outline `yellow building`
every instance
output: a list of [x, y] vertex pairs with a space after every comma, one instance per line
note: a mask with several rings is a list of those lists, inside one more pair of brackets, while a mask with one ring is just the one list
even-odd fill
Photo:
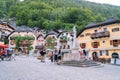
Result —
[[107, 60], [111, 58], [119, 58], [120, 54], [120, 20], [109, 19], [105, 21], [97, 24], [93, 23], [91, 23], [88, 25], [83, 29], [82, 30], [77, 37], [77, 42], [78, 40], [80, 50], [84, 50], [83, 51], [85, 50], [89, 57], [96, 61], [99, 60], [103, 59]]

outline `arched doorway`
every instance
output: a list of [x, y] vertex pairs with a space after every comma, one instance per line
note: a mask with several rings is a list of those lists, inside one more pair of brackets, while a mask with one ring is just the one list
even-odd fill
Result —
[[119, 58], [119, 57], [118, 53], [114, 52], [113, 54], [112, 52], [112, 58]]
[[97, 52], [93, 52], [92, 55], [94, 61], [98, 61], [98, 53]]

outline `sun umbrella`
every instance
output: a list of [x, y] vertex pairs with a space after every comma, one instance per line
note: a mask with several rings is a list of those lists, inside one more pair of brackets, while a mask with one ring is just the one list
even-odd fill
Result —
[[2, 44], [0, 44], [0, 48], [8, 48], [8, 45]]

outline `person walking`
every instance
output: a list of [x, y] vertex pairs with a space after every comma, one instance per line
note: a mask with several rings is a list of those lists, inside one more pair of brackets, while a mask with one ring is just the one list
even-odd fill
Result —
[[43, 51], [40, 51], [41, 58], [41, 62], [45, 62], [45, 57], [44, 57], [46, 53], [46, 52], [42, 50]]
[[52, 63], [54, 59], [53, 60], [54, 56], [53, 50], [50, 55], [50, 59]]
[[54, 54], [54, 62], [57, 62], [58, 57], [58, 53], [57, 49], [55, 49]]
[[60, 48], [58, 54], [57, 58], [58, 56], [57, 63], [59, 66], [61, 62], [62, 52], [61, 54], [61, 49]]
[[3, 48], [4, 49], [0, 50], [0, 57], [2, 61], [3, 61], [6, 56], [6, 50]]

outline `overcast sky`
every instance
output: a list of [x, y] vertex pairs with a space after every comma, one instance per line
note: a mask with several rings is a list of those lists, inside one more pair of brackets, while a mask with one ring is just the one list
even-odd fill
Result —
[[105, 3], [115, 5], [120, 6], [120, 0], [86, 0], [89, 1], [99, 3]]

